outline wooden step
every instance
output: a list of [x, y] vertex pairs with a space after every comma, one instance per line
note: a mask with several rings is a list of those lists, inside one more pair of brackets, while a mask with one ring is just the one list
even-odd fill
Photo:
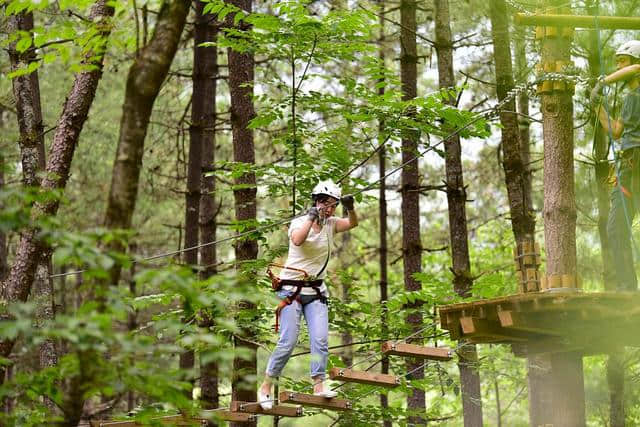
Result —
[[[179, 415], [171, 415], [169, 416], [155, 417], [150, 419], [155, 423], [159, 424], [175, 426], [207, 426], [207, 420], [200, 418], [190, 418]], [[90, 421], [91, 427], [139, 427], [148, 424], [135, 421], [136, 420], [126, 420], [124, 421]]]
[[282, 391], [279, 395], [279, 402], [322, 408], [340, 411], [347, 411], [352, 409], [351, 402], [343, 399], [329, 398], [289, 391]]
[[359, 371], [354, 371], [350, 369], [334, 367], [330, 370], [329, 374], [331, 379], [343, 382], [350, 382], [373, 385], [389, 388], [397, 387], [400, 383], [400, 378], [396, 376], [392, 375]]
[[265, 410], [256, 402], [231, 401], [231, 411], [234, 412], [269, 415], [287, 417], [301, 417], [303, 414], [303, 408], [299, 406], [294, 406], [274, 405], [272, 409]]
[[242, 422], [252, 422], [256, 420], [257, 416], [253, 414], [238, 412], [233, 412], [229, 410], [222, 411], [210, 410], [206, 410], [201, 412], [203, 418], [212, 419], [210, 420], [220, 419], [225, 421]]
[[382, 344], [382, 352], [386, 355], [394, 355], [399, 356], [441, 361], [448, 361], [452, 359], [452, 353], [451, 349], [443, 347], [428, 347], [404, 343], [398, 343], [391, 341], [387, 341]]
[[[251, 422], [256, 420], [256, 415], [247, 413], [235, 412], [228, 410], [206, 410], [201, 412], [200, 417], [190, 418], [179, 415], [175, 415], [159, 417], [155, 417], [150, 420], [166, 425], [177, 426], [208, 426], [207, 418], [218, 419], [226, 421], [243, 422]], [[139, 427], [147, 424], [133, 420], [115, 421], [90, 421], [91, 427]]]

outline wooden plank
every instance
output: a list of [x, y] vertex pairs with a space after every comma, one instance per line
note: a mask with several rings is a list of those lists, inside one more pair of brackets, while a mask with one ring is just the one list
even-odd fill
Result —
[[[207, 426], [207, 421], [200, 418], [188, 418], [181, 415], [172, 415], [170, 416], [157, 417], [151, 418], [152, 422], [168, 425], [184, 427], [189, 426]], [[125, 420], [123, 421], [90, 421], [91, 427], [137, 427], [145, 425], [147, 424], [133, 420]]]
[[239, 422], [252, 422], [256, 420], [257, 416], [253, 414], [238, 412], [233, 412], [229, 410], [206, 410], [201, 412], [201, 417], [208, 419], [218, 419], [226, 421]]
[[[551, 318], [550, 321], [542, 321], [539, 316], [533, 317], [520, 312], [504, 311], [500, 311], [498, 314], [500, 324], [503, 328], [531, 332], [544, 335], [551, 335], [558, 336], [563, 335], [562, 331], [562, 327], [567, 325], [559, 321], [555, 323]], [[550, 314], [546, 314], [545, 316], [550, 316]]]
[[366, 372], [362, 371], [354, 371], [350, 369], [334, 367], [330, 371], [330, 379], [345, 382], [349, 382], [373, 385], [389, 388], [397, 387], [400, 383], [399, 377], [392, 375]]
[[124, 427], [137, 427], [141, 426], [135, 421], [113, 421], [95, 420], [91, 420], [90, 423], [91, 427], [105, 427], [109, 426], [109, 427], [113, 426]]
[[382, 352], [386, 355], [393, 355], [405, 357], [411, 357], [430, 360], [447, 361], [452, 360], [452, 353], [451, 349], [443, 347], [429, 347], [403, 343], [397, 343], [390, 341], [382, 343]]
[[493, 343], [494, 342], [529, 341], [530, 339], [537, 338], [527, 331], [504, 329], [498, 321], [491, 321], [484, 319], [480, 319], [469, 317], [460, 319], [465, 338], [489, 337]]
[[279, 402], [284, 403], [288, 403], [321, 408], [340, 411], [348, 411], [352, 409], [352, 405], [350, 401], [342, 399], [329, 398], [289, 391], [281, 391], [279, 395]]
[[254, 414], [258, 414], [287, 417], [301, 417], [303, 414], [303, 408], [299, 406], [294, 406], [274, 405], [272, 409], [267, 410], [263, 409], [257, 402], [231, 401], [231, 412], [238, 412]]

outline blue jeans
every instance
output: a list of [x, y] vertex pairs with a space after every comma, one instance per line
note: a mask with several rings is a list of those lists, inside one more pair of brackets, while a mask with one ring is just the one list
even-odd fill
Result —
[[[315, 300], [303, 307], [299, 302], [295, 301], [291, 304], [283, 308], [280, 314], [280, 336], [276, 347], [270, 357], [266, 370], [266, 374], [271, 377], [279, 377], [284, 367], [288, 361], [297, 343], [300, 327], [300, 321], [303, 314], [307, 325], [310, 338], [311, 362], [311, 377], [324, 376], [326, 370], [328, 353], [328, 306], [319, 300]], [[280, 298], [284, 298], [293, 292], [281, 291], [277, 293]]]
[[[631, 226], [637, 210], [633, 199], [638, 200], [637, 195], [630, 197], [622, 192], [619, 185], [616, 185], [611, 194], [611, 207], [607, 227], [607, 231], [616, 283], [616, 289], [620, 291], [637, 291], [637, 281], [631, 244]], [[631, 163], [631, 159], [626, 157], [620, 159], [618, 174], [621, 185], [628, 191], [632, 191], [633, 185], [632, 181], [633, 167], [640, 167]]]

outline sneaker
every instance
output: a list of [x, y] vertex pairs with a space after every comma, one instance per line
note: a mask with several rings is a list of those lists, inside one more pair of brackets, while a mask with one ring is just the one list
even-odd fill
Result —
[[325, 390], [321, 392], [314, 392], [314, 396], [317, 396], [327, 398], [334, 398], [339, 394], [335, 391], [331, 390]]
[[271, 395], [267, 393], [267, 394], [264, 393], [260, 390], [258, 390], [258, 402], [260, 406], [263, 410], [271, 410], [273, 407], [273, 400]]

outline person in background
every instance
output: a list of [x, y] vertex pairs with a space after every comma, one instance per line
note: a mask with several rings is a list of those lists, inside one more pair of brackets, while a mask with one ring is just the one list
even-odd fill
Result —
[[[601, 126], [618, 144], [616, 148], [617, 181], [611, 195], [611, 208], [607, 229], [618, 290], [637, 290], [637, 282], [631, 245], [631, 225], [634, 217], [640, 206], [640, 41], [632, 40], [621, 45], [615, 53], [617, 70], [610, 75], [600, 78], [592, 91], [591, 102], [597, 109], [596, 113]], [[621, 93], [622, 107], [619, 117], [612, 117], [611, 110], [603, 105], [603, 88], [612, 84], [620, 83], [622, 88], [616, 92]]]

